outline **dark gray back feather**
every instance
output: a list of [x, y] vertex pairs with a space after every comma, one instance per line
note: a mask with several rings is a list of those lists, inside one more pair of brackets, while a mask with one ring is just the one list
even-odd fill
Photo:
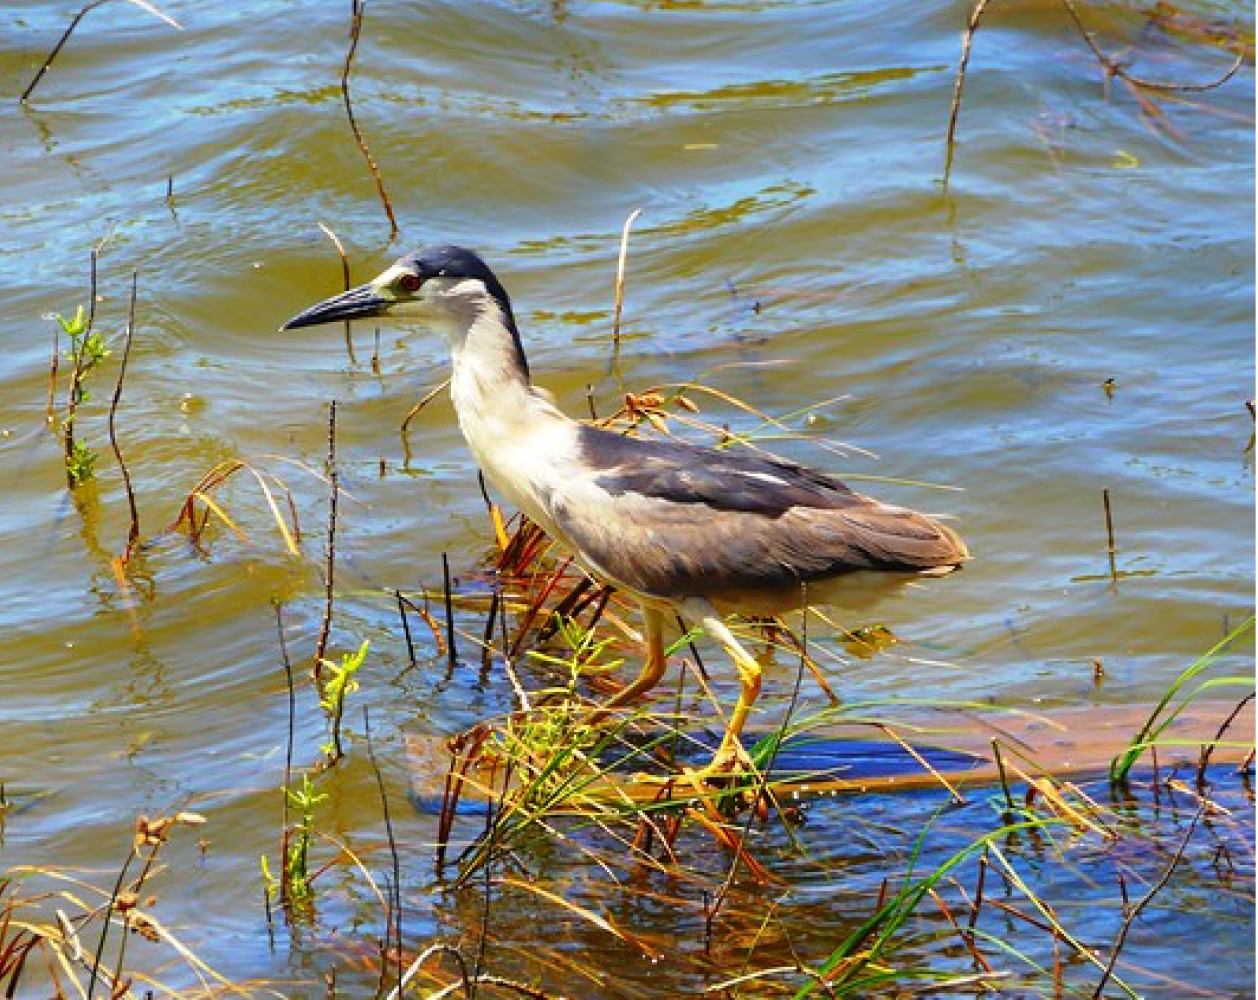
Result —
[[759, 457], [743, 451], [725, 451], [684, 444], [633, 439], [592, 428], [581, 429], [582, 459], [596, 470], [597, 504], [578, 487], [556, 491], [550, 499], [553, 519], [565, 535], [604, 575], [638, 592], [661, 597], [720, 597], [723, 593], [784, 591], [858, 570], [913, 573], [957, 566], [968, 558], [968, 550], [955, 532], [920, 513], [879, 503], [820, 473], [789, 463]]

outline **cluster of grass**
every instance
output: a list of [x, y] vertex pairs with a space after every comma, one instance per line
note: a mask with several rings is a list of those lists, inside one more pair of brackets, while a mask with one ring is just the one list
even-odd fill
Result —
[[0, 873], [0, 989], [5, 997], [36, 995], [29, 990], [44, 989], [43, 995], [117, 998], [144, 995], [180, 995], [182, 990], [143, 971], [128, 969], [128, 946], [133, 935], [165, 948], [168, 957], [177, 958], [185, 971], [200, 981], [207, 995], [215, 987], [230, 987], [229, 981], [200, 959], [155, 913], [161, 884], [172, 875], [161, 866], [159, 856], [170, 835], [179, 827], [198, 827], [206, 821], [200, 814], [183, 812], [169, 816], [137, 818], [131, 843], [111, 886], [97, 885], [77, 871], [52, 867], [18, 866]]

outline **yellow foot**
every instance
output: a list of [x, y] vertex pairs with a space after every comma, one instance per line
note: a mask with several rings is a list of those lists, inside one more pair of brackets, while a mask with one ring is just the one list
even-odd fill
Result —
[[728, 777], [740, 775], [753, 776], [758, 773], [752, 758], [737, 741], [723, 746], [717, 751], [710, 763], [698, 773]]
[[727, 788], [740, 785], [753, 785], [759, 774], [753, 760], [741, 746], [736, 745], [720, 748], [709, 763], [701, 767], [684, 767], [679, 773], [667, 776], [639, 774], [635, 776], [635, 782], [646, 785], [670, 786], [679, 790], [692, 789], [700, 794], [716, 788]]

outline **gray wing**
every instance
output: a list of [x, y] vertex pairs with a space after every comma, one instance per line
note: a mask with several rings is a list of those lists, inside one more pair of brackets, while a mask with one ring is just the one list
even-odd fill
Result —
[[792, 587], [861, 569], [914, 572], [957, 565], [969, 557], [963, 542], [952, 530], [914, 511], [885, 505], [855, 492], [838, 481], [803, 467], [742, 452], [629, 438], [594, 428], [581, 428], [582, 466], [595, 472], [592, 480], [575, 478], [552, 493], [549, 504], [556, 526], [595, 568], [614, 581], [642, 593], [677, 598]]

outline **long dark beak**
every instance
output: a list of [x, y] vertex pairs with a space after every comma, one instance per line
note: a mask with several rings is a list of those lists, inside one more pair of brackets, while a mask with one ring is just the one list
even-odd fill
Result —
[[380, 295], [372, 284], [365, 284], [323, 301], [305, 310], [285, 323], [280, 329], [286, 330], [348, 320], [382, 316], [390, 304], [390, 300]]

